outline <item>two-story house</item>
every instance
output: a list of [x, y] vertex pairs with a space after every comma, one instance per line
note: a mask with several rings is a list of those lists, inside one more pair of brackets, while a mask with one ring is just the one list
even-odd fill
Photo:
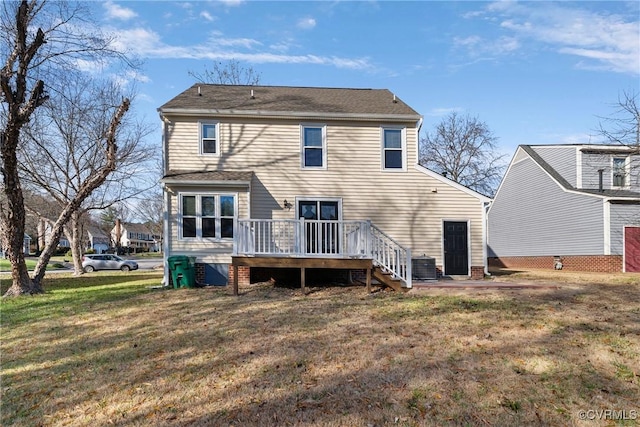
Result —
[[153, 252], [159, 250], [160, 240], [160, 236], [153, 234], [145, 224], [138, 223], [123, 222], [117, 218], [116, 223], [111, 232], [111, 238], [117, 248], [122, 248], [129, 252]]
[[196, 258], [196, 272], [200, 280], [208, 284], [224, 284], [229, 279], [248, 281], [252, 269], [283, 267], [300, 269], [302, 285], [306, 268], [337, 268], [361, 270], [376, 277], [390, 276], [408, 288], [412, 282], [412, 259], [421, 256], [433, 257], [440, 274], [482, 277], [486, 266], [485, 233], [485, 206], [491, 200], [418, 164], [418, 142], [422, 117], [389, 90], [195, 84], [159, 108], [163, 129], [165, 212], [165, 256], [186, 255]]
[[561, 268], [570, 270], [612, 272], [621, 271], [640, 271], [640, 185], [639, 178], [640, 154], [638, 149], [617, 145], [521, 145], [517, 149], [488, 212], [488, 242], [489, 264], [497, 266], [539, 268]]

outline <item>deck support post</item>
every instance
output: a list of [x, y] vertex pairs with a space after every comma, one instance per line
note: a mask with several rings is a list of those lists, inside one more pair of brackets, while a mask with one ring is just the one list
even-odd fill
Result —
[[238, 296], [239, 292], [238, 291], [238, 273], [239, 269], [237, 265], [232, 265], [233, 277], [233, 294], [234, 296]]
[[243, 266], [252, 268], [255, 267], [278, 268], [300, 268], [300, 279], [302, 292], [306, 295], [306, 269], [341, 269], [366, 271], [366, 280], [367, 290], [371, 292], [371, 284], [373, 263], [371, 259], [365, 258], [327, 258], [313, 257], [305, 258], [280, 256], [268, 257], [261, 257], [243, 256], [233, 255], [229, 273], [233, 275], [233, 295], [238, 295], [238, 267]]

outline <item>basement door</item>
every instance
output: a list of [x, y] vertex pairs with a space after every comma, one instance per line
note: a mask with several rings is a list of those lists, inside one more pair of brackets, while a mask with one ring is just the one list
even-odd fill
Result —
[[443, 243], [444, 251], [444, 275], [469, 275], [468, 230], [468, 222], [462, 222], [445, 221], [443, 225], [444, 229]]
[[[338, 221], [341, 217], [340, 212], [340, 202], [337, 200], [298, 200], [298, 218], [304, 217], [309, 222], [305, 224], [305, 252], [308, 254], [335, 254], [339, 253], [339, 244]], [[325, 221], [337, 221], [334, 223], [328, 223]]]
[[624, 272], [640, 272], [640, 227], [625, 226], [624, 229]]

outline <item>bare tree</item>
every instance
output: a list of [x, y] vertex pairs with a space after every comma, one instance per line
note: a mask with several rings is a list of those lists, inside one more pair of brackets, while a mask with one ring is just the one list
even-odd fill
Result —
[[[26, 141], [19, 155], [23, 183], [34, 191], [39, 191], [56, 201], [58, 205], [64, 207], [74, 199], [85, 181], [108, 161], [102, 154], [105, 148], [102, 139], [108, 128], [113, 106], [117, 104], [122, 90], [111, 82], [100, 83], [95, 80], [75, 76], [46, 102], [25, 131]], [[142, 139], [149, 131], [143, 126], [125, 119], [120, 124], [117, 132], [118, 146], [115, 161], [115, 169], [108, 174], [102, 184], [91, 192], [71, 215], [68, 223], [64, 225], [64, 233], [71, 245], [75, 275], [83, 274], [81, 259], [85, 240], [82, 225], [88, 211], [104, 208], [127, 198], [135, 196], [148, 189], [143, 179], [132, 179], [154, 152], [142, 145]]]
[[497, 152], [497, 139], [485, 123], [474, 117], [467, 115], [461, 116], [454, 112], [446, 117], [437, 125], [432, 133], [428, 133], [421, 139], [420, 156], [420, 164], [482, 194], [492, 195], [497, 188], [505, 166], [504, 161], [505, 156]]
[[4, 2], [0, 8], [0, 38], [2, 42], [0, 53], [3, 59], [0, 71], [0, 92], [3, 112], [0, 122], [2, 126], [0, 152], [2, 161], [3, 191], [7, 200], [6, 206], [0, 206], [0, 214], [12, 268], [12, 285], [5, 295], [33, 294], [43, 292], [42, 282], [46, 264], [62, 232], [62, 228], [74, 212], [94, 189], [99, 187], [116, 165], [116, 138], [120, 122], [129, 108], [129, 100], [125, 99], [113, 108], [107, 132], [101, 137], [106, 163], [86, 180], [72, 201], [64, 209], [54, 226], [51, 240], [40, 258], [32, 279], [28, 274], [22, 249], [25, 226], [25, 208], [17, 154], [22, 142], [22, 131], [37, 109], [50, 98], [45, 89], [45, 78], [50, 82], [46, 90], [55, 90], [56, 79], [76, 68], [80, 61], [123, 57], [109, 48], [111, 40], [98, 32], [95, 26], [82, 25], [87, 15], [82, 3], [51, 2], [32, 0], [18, 2]]
[[160, 191], [151, 191], [148, 195], [141, 200], [138, 206], [138, 217], [142, 220], [146, 227], [153, 236], [160, 236], [160, 247], [162, 247], [163, 231], [163, 193]]
[[599, 124], [598, 133], [604, 138], [604, 142], [610, 144], [619, 144], [634, 148], [640, 149], [640, 106], [638, 103], [638, 93], [633, 91], [624, 91], [618, 98], [618, 102], [612, 106], [616, 109], [610, 117], [601, 117], [601, 121]]
[[242, 66], [238, 60], [231, 59], [225, 63], [221, 62], [214, 62], [212, 71], [205, 67], [204, 73], [189, 71], [188, 74], [196, 79], [198, 82], [211, 84], [234, 85], [258, 85], [260, 82], [260, 74], [251, 67], [246, 68]]
[[[158, 185], [153, 188], [149, 191], [144, 193], [143, 197], [139, 198], [136, 209], [138, 218], [141, 219], [153, 236], [160, 236], [160, 248], [162, 248], [163, 232], [164, 198], [164, 193], [162, 187]], [[163, 166], [162, 161], [157, 161], [153, 168], [152, 173], [155, 178], [155, 182], [159, 182], [163, 175]]]

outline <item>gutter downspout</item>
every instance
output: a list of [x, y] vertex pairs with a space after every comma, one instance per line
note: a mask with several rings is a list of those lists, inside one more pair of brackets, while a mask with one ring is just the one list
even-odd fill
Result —
[[420, 163], [420, 133], [419, 135], [423, 122], [423, 118], [421, 117], [416, 123], [416, 162], [415, 162], [418, 166]]
[[[162, 186], [164, 203], [163, 212], [163, 277], [162, 284], [168, 288], [170, 285], [170, 274], [168, 264], [168, 258], [171, 252], [170, 243], [169, 219], [170, 203], [171, 198], [167, 186], [163, 182]], [[168, 170], [167, 157], [167, 134], [170, 123], [159, 110], [159, 113], [162, 125], [162, 161], [163, 175], [166, 175]]]
[[483, 253], [483, 259], [484, 275], [490, 275], [488, 268], [488, 251], [487, 253], [488, 245], [488, 210], [492, 202], [482, 202], [482, 215], [483, 221], [482, 219], [483, 227], [482, 225]]

